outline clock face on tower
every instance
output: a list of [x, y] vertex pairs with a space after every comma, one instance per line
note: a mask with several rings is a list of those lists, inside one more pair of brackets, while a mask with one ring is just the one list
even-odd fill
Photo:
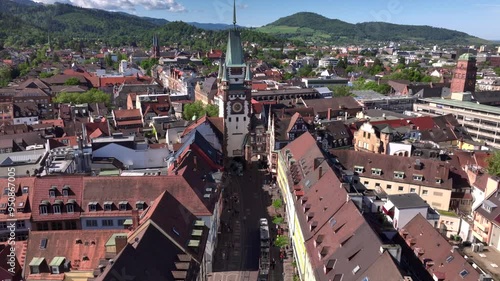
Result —
[[242, 113], [243, 111], [243, 106], [241, 102], [237, 101], [234, 101], [232, 105], [232, 109], [233, 113]]

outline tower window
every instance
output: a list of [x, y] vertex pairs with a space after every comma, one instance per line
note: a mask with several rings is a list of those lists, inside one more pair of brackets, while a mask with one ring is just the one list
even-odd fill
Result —
[[236, 122], [239, 122], [239, 117], [236, 117]]
[[229, 116], [228, 122], [231, 122], [232, 120], [231, 116], [230, 118]]

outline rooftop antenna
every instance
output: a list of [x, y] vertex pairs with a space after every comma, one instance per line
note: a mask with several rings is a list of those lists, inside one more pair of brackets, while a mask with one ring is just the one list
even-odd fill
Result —
[[236, 29], [236, 21], [237, 23], [236, 18], [236, 0], [234, 0], [233, 3], [233, 21], [234, 29]]

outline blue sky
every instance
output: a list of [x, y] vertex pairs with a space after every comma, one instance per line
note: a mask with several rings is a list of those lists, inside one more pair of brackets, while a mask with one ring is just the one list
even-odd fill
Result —
[[[262, 26], [284, 16], [303, 11], [315, 12], [330, 18], [335, 18], [352, 23], [371, 21], [382, 21], [400, 24], [427, 25], [452, 29], [462, 31], [486, 39], [500, 39], [500, 33], [497, 28], [500, 24], [500, 0], [480, 0], [476, 1], [454, 0], [362, 0], [355, 1], [323, 0], [236, 0], [238, 11], [238, 24], [244, 26]], [[232, 23], [232, 0], [34, 0], [40, 2], [50, 3], [55, 1], [72, 3], [79, 6], [90, 7], [112, 10], [120, 10], [142, 16], [146, 16], [171, 20], [193, 21], [207, 23]]]

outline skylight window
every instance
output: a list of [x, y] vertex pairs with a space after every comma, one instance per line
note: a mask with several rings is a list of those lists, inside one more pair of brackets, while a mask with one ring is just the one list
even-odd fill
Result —
[[451, 255], [447, 257], [446, 262], [449, 263], [455, 258]]
[[463, 278], [464, 278], [470, 273], [465, 269], [463, 270], [458, 274], [462, 277]]
[[358, 264], [353, 270], [352, 272], [354, 276], [360, 269], [360, 267]]

